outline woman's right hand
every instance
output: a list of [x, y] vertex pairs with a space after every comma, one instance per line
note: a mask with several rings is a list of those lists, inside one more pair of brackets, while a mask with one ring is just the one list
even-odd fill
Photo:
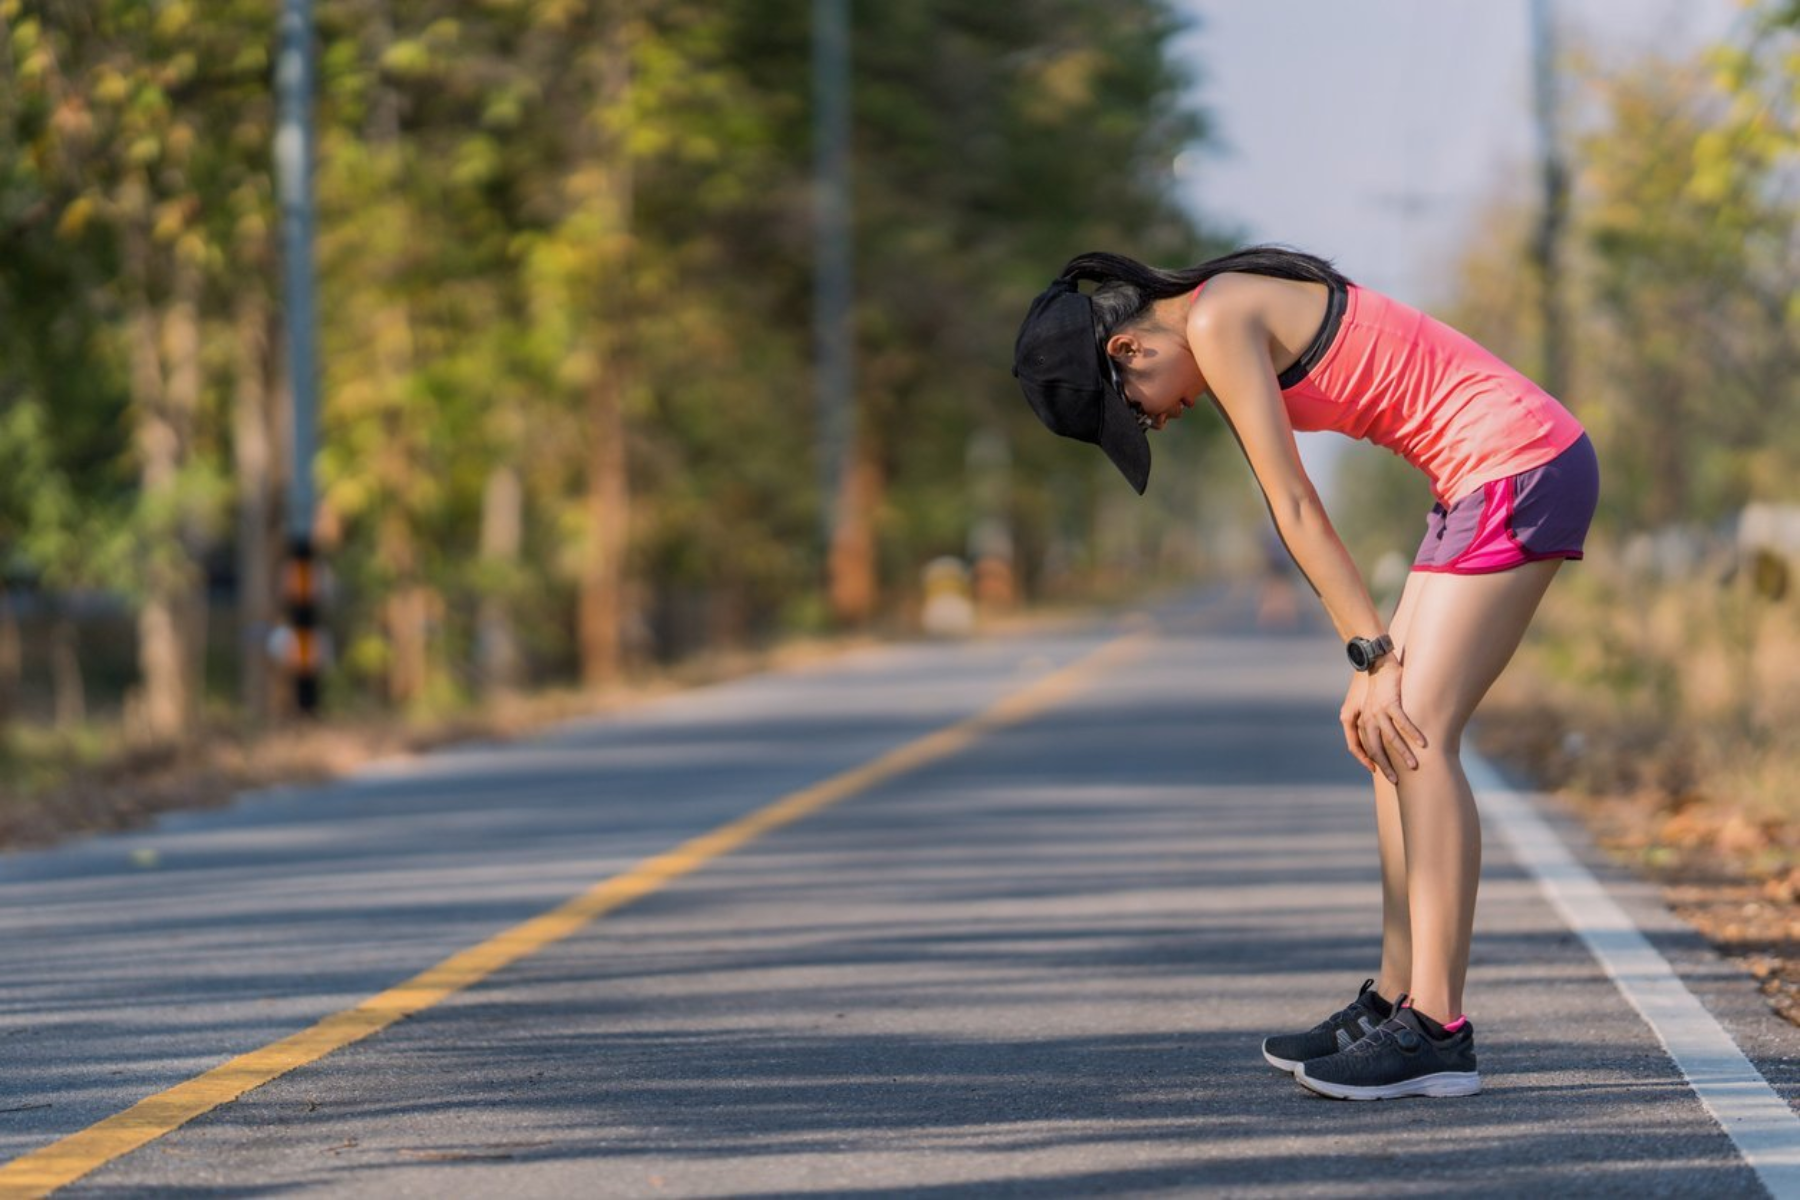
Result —
[[1339, 714], [1349, 752], [1372, 773], [1378, 771], [1396, 786], [1399, 778], [1394, 763], [1396, 758], [1415, 771], [1418, 765], [1415, 749], [1424, 750], [1428, 740], [1405, 712], [1401, 702], [1401, 665], [1395, 656], [1389, 654], [1371, 672], [1355, 674]]

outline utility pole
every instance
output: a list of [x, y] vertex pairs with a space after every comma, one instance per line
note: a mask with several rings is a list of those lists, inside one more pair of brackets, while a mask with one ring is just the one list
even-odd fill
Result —
[[1542, 199], [1533, 252], [1540, 273], [1542, 384], [1551, 394], [1566, 400], [1566, 344], [1564, 336], [1560, 250], [1561, 232], [1567, 216], [1568, 180], [1559, 142], [1559, 99], [1557, 83], [1556, 46], [1552, 0], [1530, 0], [1535, 110], [1541, 166]]
[[850, 85], [849, 0], [812, 0], [812, 47], [815, 163], [814, 202], [815, 231], [814, 330], [822, 531], [828, 572], [843, 516], [842, 507], [855, 426], [853, 337], [852, 220], [850, 189]]
[[313, 539], [316, 500], [313, 474], [317, 440], [317, 384], [312, 201], [313, 121], [312, 0], [284, 0], [280, 26], [280, 46], [276, 72], [279, 112], [274, 151], [283, 229], [285, 324], [288, 348], [287, 361], [293, 422], [287, 504], [289, 551], [282, 590], [288, 609], [289, 655], [298, 712], [309, 715], [317, 713], [322, 652], [320, 622], [320, 571]]

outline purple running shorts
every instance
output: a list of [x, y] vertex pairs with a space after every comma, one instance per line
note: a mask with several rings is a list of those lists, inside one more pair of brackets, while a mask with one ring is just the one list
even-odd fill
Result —
[[1488, 483], [1449, 506], [1434, 504], [1412, 570], [1456, 574], [1482, 574], [1504, 571], [1535, 560], [1582, 558], [1585, 537], [1595, 511], [1599, 488], [1598, 463], [1591, 441], [1585, 434], [1548, 464]]

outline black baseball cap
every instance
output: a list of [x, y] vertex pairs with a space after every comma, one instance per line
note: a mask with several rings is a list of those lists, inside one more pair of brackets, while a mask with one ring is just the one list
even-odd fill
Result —
[[1151, 459], [1147, 434], [1120, 390], [1097, 333], [1092, 302], [1070, 279], [1059, 278], [1033, 301], [1016, 338], [1014, 372], [1033, 411], [1047, 428], [1058, 435], [1098, 445], [1140, 495], [1146, 491]]

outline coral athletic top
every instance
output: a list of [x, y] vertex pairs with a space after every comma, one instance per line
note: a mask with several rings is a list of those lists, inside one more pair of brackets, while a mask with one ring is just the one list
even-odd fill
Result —
[[1410, 307], [1354, 284], [1345, 291], [1333, 288], [1325, 322], [1312, 346], [1278, 381], [1293, 428], [1300, 431], [1331, 430], [1390, 449], [1426, 474], [1440, 503], [1449, 506], [1486, 483], [1544, 465], [1579, 440], [1584, 431], [1578, 420], [1556, 399], [1467, 336]]

